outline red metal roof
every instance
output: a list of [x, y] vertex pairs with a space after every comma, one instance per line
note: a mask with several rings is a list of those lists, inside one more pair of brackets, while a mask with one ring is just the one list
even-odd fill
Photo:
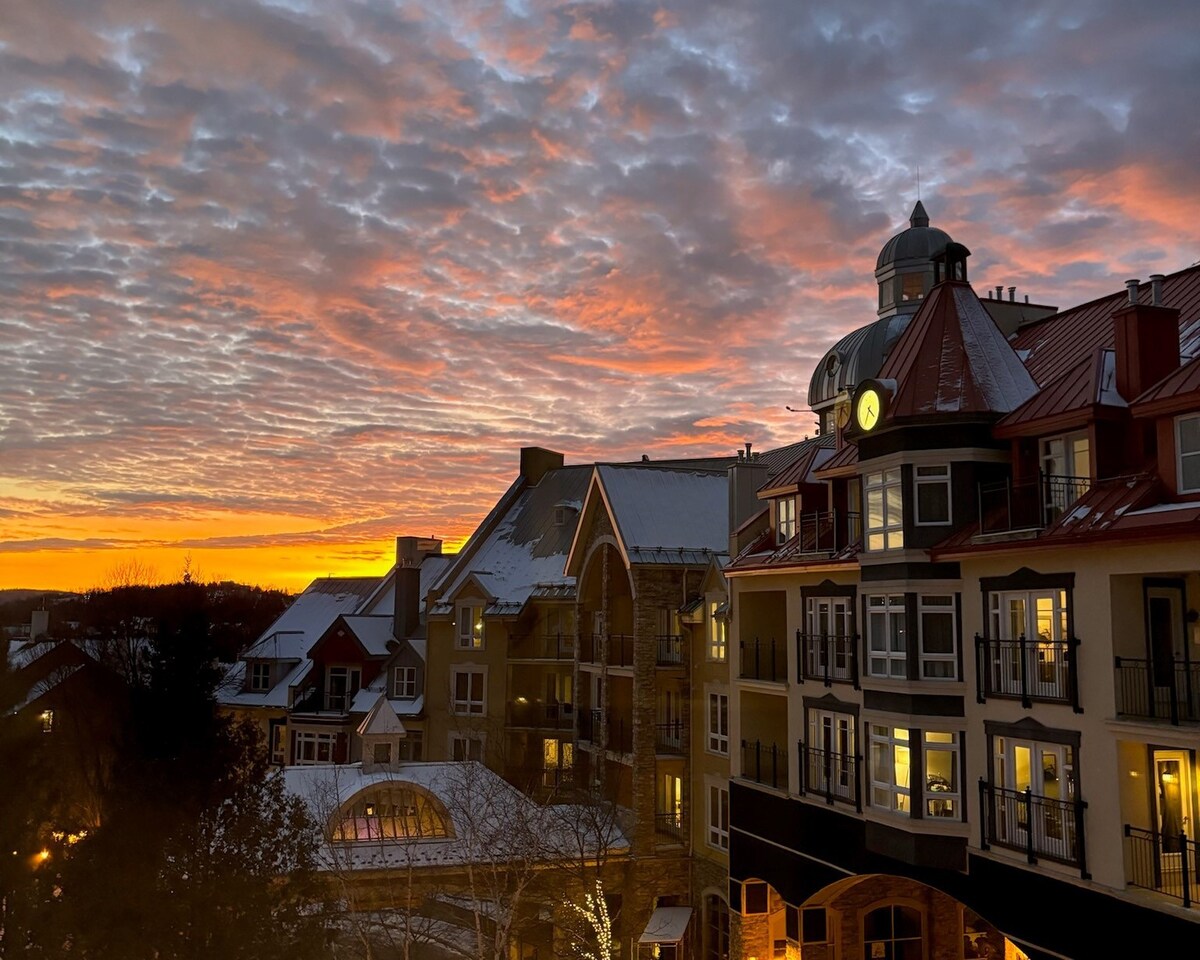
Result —
[[855, 443], [846, 443], [841, 450], [837, 451], [830, 459], [813, 472], [814, 477], [819, 480], [823, 480], [843, 476], [854, 476], [858, 462], [858, 449]]
[[898, 388], [888, 407], [886, 419], [970, 413], [1008, 413], [1033, 396], [1038, 388], [970, 286], [963, 281], [946, 281], [935, 286], [893, 348], [878, 374], [881, 380], [894, 379]]
[[1128, 407], [1115, 391], [1114, 358], [1112, 350], [1100, 348], [1081, 359], [1077, 364], [1055, 380], [1047, 384], [1035, 395], [999, 422], [995, 430], [996, 437], [1036, 436], [1049, 429], [1065, 429], [1086, 424], [1088, 420], [1105, 415], [1121, 415]]
[[1173, 371], [1138, 397], [1132, 406], [1133, 413], [1140, 417], [1181, 412], [1200, 407], [1200, 354]]
[[835, 439], [831, 433], [810, 440], [794, 461], [779, 474], [764, 483], [757, 492], [761, 498], [776, 492], [784, 493], [796, 490], [801, 484], [815, 482], [809, 475], [814, 468], [823, 465], [833, 453], [832, 449]]
[[[1113, 348], [1115, 341], [1112, 314], [1127, 302], [1126, 293], [1120, 292], [1058, 313], [1019, 329], [1012, 345], [1024, 359], [1028, 370], [1038, 384], [1047, 384], [1068, 372], [1085, 352], [1089, 354], [1099, 348]], [[1181, 354], [1186, 357], [1195, 355], [1200, 348], [1200, 264], [1167, 276], [1163, 279], [1162, 306], [1180, 309]], [[1138, 303], [1150, 304], [1152, 300], [1150, 283], [1139, 286]]]

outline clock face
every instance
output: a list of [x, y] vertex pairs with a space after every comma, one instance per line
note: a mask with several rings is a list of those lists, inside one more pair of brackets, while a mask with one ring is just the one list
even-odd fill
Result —
[[856, 410], [856, 417], [859, 428], [864, 431], [869, 431], [877, 425], [882, 409], [881, 398], [876, 390], [869, 388], [861, 393], [858, 399]]

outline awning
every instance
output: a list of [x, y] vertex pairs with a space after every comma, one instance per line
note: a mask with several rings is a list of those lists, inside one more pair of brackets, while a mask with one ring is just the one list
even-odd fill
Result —
[[660, 907], [655, 909], [644, 931], [639, 939], [639, 943], [678, 943], [684, 938], [693, 912], [692, 907]]

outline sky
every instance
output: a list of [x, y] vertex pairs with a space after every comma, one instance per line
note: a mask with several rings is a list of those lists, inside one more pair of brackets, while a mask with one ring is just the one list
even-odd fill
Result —
[[933, 223], [970, 247], [975, 289], [1014, 285], [1033, 301], [1068, 306], [1120, 289], [1125, 278], [1177, 271], [1200, 259], [1200, 3], [1097, 0], [1042, 2], [719, 0], [635, 3], [84, 0], [4, 0], [0, 24], [0, 587], [87, 589], [131, 574], [171, 580], [183, 571], [297, 589], [315, 576], [383, 573], [404, 533], [462, 542], [516, 475], [520, 446], [545, 445], [575, 462], [731, 453], [746, 440], [766, 449], [814, 432], [805, 397], [812, 367], [840, 335], [875, 318], [874, 258], [921, 196]]

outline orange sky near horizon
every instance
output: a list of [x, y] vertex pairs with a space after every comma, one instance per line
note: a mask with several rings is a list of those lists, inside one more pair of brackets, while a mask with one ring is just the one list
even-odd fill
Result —
[[1127, 6], [1113, 0], [1043, 5], [917, 3], [667, 0], [651, 4], [533, 0], [444, 4], [131, 4], [124, 0], [7, 0], [0, 36], [0, 588], [88, 590], [134, 563], [170, 581], [189, 557], [202, 576], [299, 590], [315, 576], [385, 573], [398, 535], [415, 534], [461, 544], [516, 477], [522, 445], [562, 450], [568, 463], [731, 454], [748, 439], [758, 450], [797, 441], [815, 429], [806, 401], [810, 373], [836, 339], [876, 317], [875, 256], [903, 226], [920, 190], [932, 223], [971, 248], [975, 289], [1016, 286], [1020, 297], [1066, 307], [1121, 290], [1125, 280], [1194, 264], [1200, 208], [1200, 128], [1190, 121], [1200, 89], [1200, 4]]

